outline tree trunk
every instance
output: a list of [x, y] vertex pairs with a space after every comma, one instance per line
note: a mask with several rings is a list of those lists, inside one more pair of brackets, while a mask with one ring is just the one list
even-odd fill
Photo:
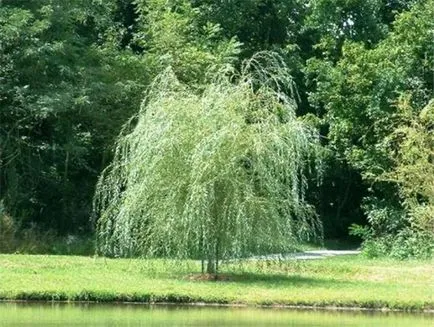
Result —
[[210, 274], [215, 274], [216, 272], [216, 266], [214, 260], [211, 258], [208, 259], [207, 268], [207, 273]]

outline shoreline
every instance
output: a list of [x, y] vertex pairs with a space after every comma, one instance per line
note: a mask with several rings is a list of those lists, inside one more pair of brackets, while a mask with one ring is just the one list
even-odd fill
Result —
[[239, 308], [273, 309], [311, 311], [347, 312], [386, 313], [425, 314], [434, 315], [434, 307], [426, 309], [421, 309], [409, 307], [396, 307], [398, 308], [382, 307], [352, 306], [343, 304], [338, 306], [326, 304], [322, 305], [314, 304], [277, 304], [259, 304], [237, 303], [201, 302], [180, 302], [150, 301], [123, 301], [119, 299], [111, 301], [85, 300], [48, 300], [41, 295], [41, 298], [25, 299], [0, 299], [0, 304], [16, 303], [17, 304], [39, 304], [86, 305], [120, 305], [155, 306], [194, 307]]

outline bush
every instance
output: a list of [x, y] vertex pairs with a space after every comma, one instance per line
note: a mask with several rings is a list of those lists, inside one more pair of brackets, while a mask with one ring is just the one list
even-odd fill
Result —
[[[362, 254], [369, 258], [382, 257], [389, 257], [397, 259], [408, 259], [412, 258], [425, 259], [433, 257], [434, 251], [434, 233], [428, 228], [422, 228], [420, 224], [415, 224], [415, 215], [418, 215], [417, 220], [418, 222], [422, 221], [421, 216], [424, 215], [428, 216], [432, 215], [432, 208], [420, 205], [409, 208], [404, 203], [400, 206], [396, 204], [393, 200], [385, 201], [372, 197], [366, 199], [365, 204], [363, 208], [366, 213], [369, 226], [362, 226], [354, 224], [350, 226], [350, 235], [357, 236], [363, 240], [362, 247]], [[417, 213], [413, 209], [418, 209]], [[427, 217], [426, 221], [430, 221]]]
[[16, 245], [16, 241], [15, 236], [17, 229], [16, 225], [13, 219], [8, 215], [3, 213], [0, 206], [0, 253], [5, 252], [10, 252], [14, 249]]
[[34, 226], [23, 229], [9, 215], [5, 214], [0, 211], [0, 253], [42, 254], [69, 255], [91, 255], [95, 254], [95, 243], [93, 235], [82, 236], [72, 235], [60, 236], [51, 230], [43, 231]]
[[382, 236], [376, 236], [374, 230], [370, 227], [366, 226], [352, 225], [350, 228], [350, 234], [361, 237], [364, 240], [362, 244], [362, 254], [368, 258], [385, 257], [389, 257], [402, 260], [407, 259], [428, 259], [433, 257], [434, 251], [434, 238], [432, 234], [424, 231], [414, 230], [410, 228], [405, 228], [394, 234], [385, 234]]
[[395, 237], [391, 238], [392, 242], [390, 252], [390, 256], [394, 258], [400, 259], [415, 258], [424, 259], [428, 259], [432, 257], [434, 253], [434, 238], [432, 234], [424, 231], [417, 231], [407, 228], [398, 233]]

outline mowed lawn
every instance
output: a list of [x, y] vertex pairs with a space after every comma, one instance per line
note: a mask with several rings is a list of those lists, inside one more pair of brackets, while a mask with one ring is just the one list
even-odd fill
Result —
[[434, 310], [434, 268], [433, 261], [411, 261], [369, 260], [356, 256], [333, 257], [321, 260], [274, 262], [270, 261], [251, 261], [234, 264], [222, 264], [220, 281], [208, 280], [200, 276], [200, 263], [193, 261], [177, 261], [134, 259], [108, 259], [95, 257], [16, 255], [0, 255], [0, 300], [40, 300], [122, 302], [160, 302], [191, 303], [195, 302], [233, 304], [262, 305], [291, 305], [384, 308], [410, 310]]

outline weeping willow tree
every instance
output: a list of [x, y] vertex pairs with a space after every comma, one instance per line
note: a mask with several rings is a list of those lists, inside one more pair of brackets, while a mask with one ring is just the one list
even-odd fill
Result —
[[260, 53], [244, 63], [239, 73], [226, 68], [215, 74], [211, 81], [199, 91], [182, 84], [169, 68], [153, 82], [139, 112], [124, 128], [116, 143], [114, 160], [101, 176], [97, 186], [94, 206], [97, 217], [98, 247], [104, 255], [119, 256], [139, 255], [178, 258], [199, 258], [207, 262], [207, 272], [217, 272], [219, 259], [241, 257], [254, 253], [273, 251], [285, 252], [302, 239], [312, 237], [320, 226], [314, 211], [304, 200], [307, 183], [305, 173], [318, 164], [315, 154], [318, 145], [317, 134], [297, 118], [290, 73], [279, 56], [268, 53]]

